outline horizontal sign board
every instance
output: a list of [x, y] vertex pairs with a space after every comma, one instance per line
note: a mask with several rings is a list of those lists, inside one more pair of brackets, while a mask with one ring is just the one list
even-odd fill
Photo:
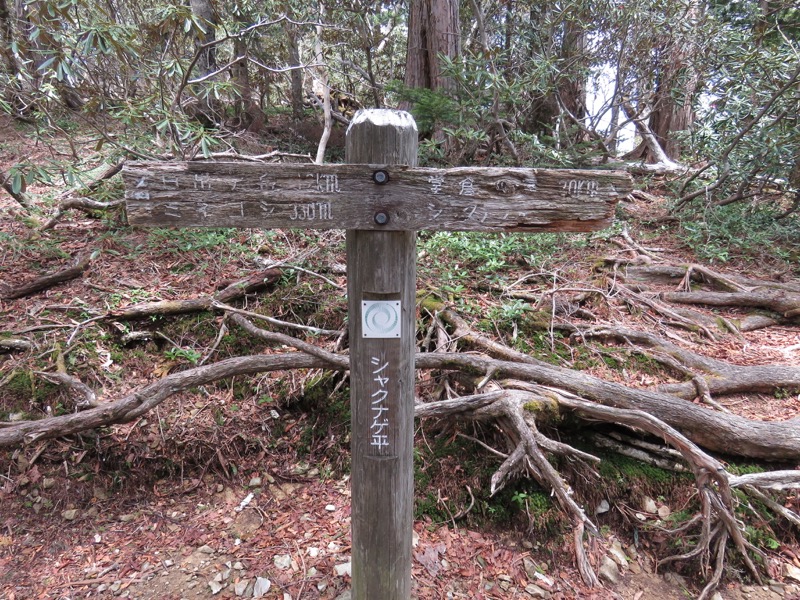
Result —
[[382, 165], [356, 165], [268, 164], [237, 162], [194, 161], [190, 162], [131, 162], [124, 167], [128, 221], [134, 225], [154, 226], [396, 230], [533, 231], [594, 231], [611, 225], [617, 200], [632, 191], [630, 175], [619, 171], [482, 167], [462, 167], [443, 169]]

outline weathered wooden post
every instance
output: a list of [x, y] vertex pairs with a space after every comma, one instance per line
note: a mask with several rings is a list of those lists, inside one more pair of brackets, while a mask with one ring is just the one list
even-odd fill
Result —
[[[352, 427], [351, 440], [352, 593], [353, 600], [406, 600], [410, 598], [413, 501], [413, 446], [416, 250], [416, 232], [347, 229], [348, 298]], [[401, 111], [373, 110], [359, 112], [349, 126], [346, 138], [346, 163], [416, 166], [418, 141], [416, 124], [409, 114]], [[398, 216], [398, 208], [387, 199], [387, 203], [374, 211], [375, 224], [388, 226]], [[378, 195], [391, 176], [388, 171], [376, 170], [373, 177]]]

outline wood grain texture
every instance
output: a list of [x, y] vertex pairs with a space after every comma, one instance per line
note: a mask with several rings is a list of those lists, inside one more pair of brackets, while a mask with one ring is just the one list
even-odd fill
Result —
[[[412, 231], [364, 231], [349, 229], [347, 235], [348, 295], [352, 432], [351, 450], [352, 600], [409, 600], [411, 591], [411, 556], [413, 505], [414, 364], [415, 338], [416, 233]], [[346, 141], [347, 160], [362, 160], [366, 153], [381, 160], [400, 161], [415, 164], [417, 152], [417, 130], [409, 114], [398, 111], [372, 111], [359, 112], [348, 130]], [[400, 301], [401, 338], [364, 338], [362, 334], [362, 302], [366, 300]]]
[[[123, 169], [129, 223], [134, 225], [165, 226], [387, 230], [542, 231], [594, 231], [611, 225], [617, 200], [632, 191], [629, 174], [617, 171], [483, 167], [462, 167], [447, 169], [419, 168], [377, 160], [374, 135], [368, 136], [359, 160], [376, 164], [319, 165], [299, 164], [264, 164], [204, 161], [164, 163], [131, 162]], [[385, 170], [390, 180], [382, 186], [373, 181], [373, 173]], [[388, 223], [377, 224], [376, 213], [385, 213]], [[394, 147], [388, 158], [400, 159]]]

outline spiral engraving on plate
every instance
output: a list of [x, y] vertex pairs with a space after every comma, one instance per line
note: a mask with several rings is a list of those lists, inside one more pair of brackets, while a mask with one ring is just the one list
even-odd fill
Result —
[[400, 336], [400, 330], [399, 326], [400, 318], [400, 302], [392, 301], [364, 301], [363, 306], [364, 313], [362, 321], [363, 337], [374, 337], [383, 338]]

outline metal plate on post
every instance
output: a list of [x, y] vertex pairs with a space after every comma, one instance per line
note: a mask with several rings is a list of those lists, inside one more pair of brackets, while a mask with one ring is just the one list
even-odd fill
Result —
[[369, 338], [396, 339], [401, 337], [401, 301], [365, 301], [362, 301], [362, 337]]

